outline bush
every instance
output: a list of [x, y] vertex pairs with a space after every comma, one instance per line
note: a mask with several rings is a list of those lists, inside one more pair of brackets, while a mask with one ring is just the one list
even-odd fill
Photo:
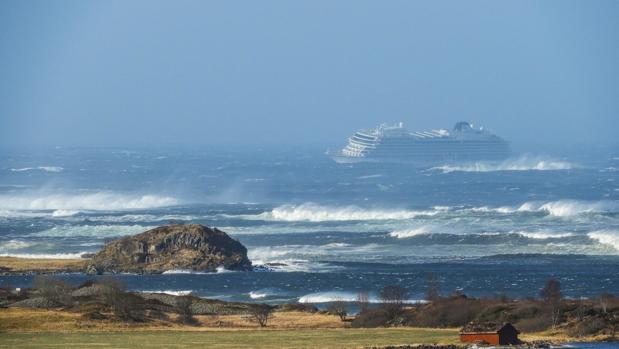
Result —
[[347, 311], [347, 307], [345, 302], [341, 301], [336, 301], [330, 303], [327, 308], [328, 313], [332, 315], [336, 315], [340, 318], [341, 322], [345, 320], [348, 312]]
[[179, 315], [178, 322], [185, 324], [193, 324], [191, 325], [198, 323], [193, 314], [191, 306], [192, 306], [193, 300], [191, 296], [187, 295], [188, 296], [181, 296], [177, 298], [176, 309]]
[[318, 312], [318, 308], [314, 305], [309, 303], [294, 303], [290, 304], [283, 304], [279, 306], [279, 309], [283, 311], [294, 311], [305, 312], [314, 313]]
[[593, 335], [597, 334], [606, 328], [606, 322], [599, 318], [588, 318], [583, 320], [568, 328], [568, 333], [570, 336], [579, 337]]
[[250, 314], [253, 320], [258, 323], [262, 327], [266, 327], [269, 319], [270, 319], [275, 308], [267, 304], [255, 304], [250, 309]]
[[116, 316], [120, 319], [126, 321], [145, 321], [144, 310], [142, 306], [142, 298], [133, 294], [125, 292], [126, 287], [123, 282], [113, 277], [105, 277], [100, 279], [97, 283], [102, 286], [102, 294], [105, 304], [110, 307]]
[[52, 278], [44, 275], [36, 275], [33, 281], [33, 288], [36, 289], [39, 296], [59, 306], [67, 306], [72, 304], [72, 298], [71, 293], [73, 289], [73, 286], [61, 280]]
[[533, 317], [529, 318], [523, 319], [514, 324], [518, 329], [524, 332], [537, 332], [546, 330], [551, 327], [552, 323], [552, 319], [550, 315], [546, 312], [542, 312], [537, 315]]
[[396, 285], [387, 285], [380, 291], [380, 298], [382, 302], [381, 307], [386, 315], [391, 322], [401, 315], [402, 311], [403, 305], [408, 295], [408, 291], [404, 288], [400, 286]]
[[384, 327], [389, 325], [391, 319], [387, 314], [381, 307], [376, 309], [368, 309], [364, 311], [359, 313], [352, 322], [351, 326], [355, 328], [367, 328]]

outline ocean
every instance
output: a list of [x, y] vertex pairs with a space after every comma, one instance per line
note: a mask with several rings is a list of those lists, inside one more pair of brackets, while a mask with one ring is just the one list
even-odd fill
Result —
[[[169, 223], [198, 223], [222, 229], [248, 247], [248, 254], [254, 265], [270, 265], [269, 271], [200, 273], [178, 270], [159, 275], [118, 275], [131, 290], [182, 293], [233, 301], [290, 302], [322, 303], [337, 299], [355, 300], [359, 292], [368, 292], [372, 302], [384, 285], [397, 284], [409, 289], [411, 302], [423, 301], [428, 278], [436, 279], [444, 295], [458, 292], [473, 296], [536, 297], [547, 278], [558, 278], [566, 297], [590, 297], [619, 290], [619, 149], [607, 149], [576, 156], [519, 155], [498, 164], [479, 163], [418, 168], [404, 164], [336, 164], [317, 148], [298, 148], [282, 149], [171, 149], [57, 148], [49, 150], [15, 151], [3, 150], [0, 154], [0, 256], [72, 258], [98, 251], [107, 241]], [[26, 288], [32, 281], [32, 276], [0, 276], [0, 282]], [[75, 284], [93, 277], [79, 274], [58, 275]]]

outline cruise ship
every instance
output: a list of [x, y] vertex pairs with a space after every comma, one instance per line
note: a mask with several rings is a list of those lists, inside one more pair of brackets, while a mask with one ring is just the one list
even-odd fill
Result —
[[402, 122], [395, 125], [389, 125], [383, 124], [373, 130], [361, 130], [356, 132], [348, 139], [348, 143], [342, 150], [333, 153], [327, 152], [337, 163], [372, 162], [403, 162], [417, 164], [421, 166], [439, 164], [484, 161], [492, 162], [503, 160], [510, 155], [509, 144], [503, 139], [480, 127], [476, 128], [468, 122], [461, 121], [455, 124], [452, 130], [440, 129], [436, 130], [411, 132], [407, 130]]

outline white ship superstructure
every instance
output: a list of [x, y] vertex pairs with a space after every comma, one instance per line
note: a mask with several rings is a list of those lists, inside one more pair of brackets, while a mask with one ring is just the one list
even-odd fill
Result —
[[493, 134], [481, 128], [474, 128], [469, 122], [458, 122], [451, 131], [442, 129], [426, 131], [408, 132], [402, 123], [391, 126], [384, 124], [373, 130], [363, 130], [355, 132], [348, 140], [348, 144], [339, 152], [329, 154], [335, 161], [345, 163], [367, 161], [379, 162], [383, 161], [408, 162], [423, 164], [479, 161], [497, 161], [502, 160], [509, 156], [510, 152], [508, 143], [500, 137]]

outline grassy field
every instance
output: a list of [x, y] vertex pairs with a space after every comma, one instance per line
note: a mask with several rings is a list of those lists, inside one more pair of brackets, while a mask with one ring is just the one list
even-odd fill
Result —
[[50, 273], [62, 271], [79, 271], [83, 270], [86, 264], [87, 260], [81, 259], [36, 259], [9, 257], [0, 257], [0, 269], [12, 273], [29, 272]]
[[222, 330], [200, 331], [166, 331], [110, 332], [83, 332], [63, 333], [55, 332], [33, 333], [0, 333], [0, 348], [161, 348], [320, 348], [361, 348], [369, 346], [377, 346], [428, 343], [457, 343], [457, 330], [421, 329], [390, 329], [382, 328], [380, 329], [340, 329], [276, 330]]

